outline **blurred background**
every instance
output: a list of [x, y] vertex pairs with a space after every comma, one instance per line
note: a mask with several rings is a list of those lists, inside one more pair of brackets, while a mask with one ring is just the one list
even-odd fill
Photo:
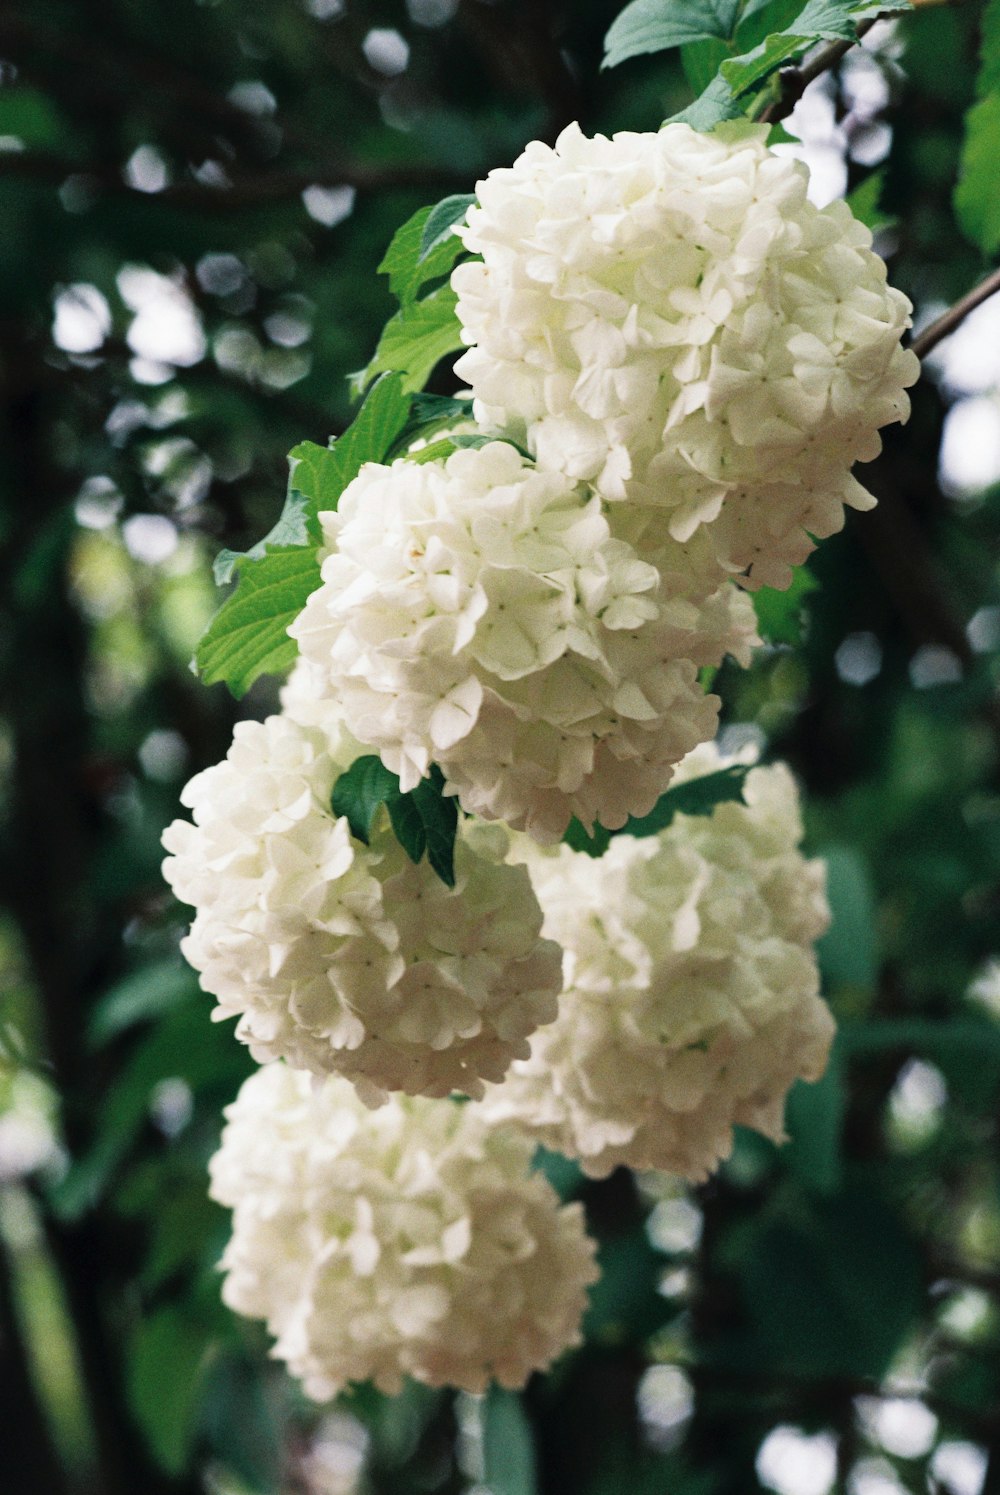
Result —
[[[651, 129], [691, 98], [674, 52], [598, 72], [615, 0], [36, 0], [7, 0], [0, 13], [0, 764], [0, 1366], [3, 1491], [23, 1495], [755, 1495], [1000, 1493], [1000, 697], [1000, 297], [986, 303], [933, 357], [906, 431], [890, 430], [884, 457], [864, 474], [881, 504], [824, 545], [787, 595], [760, 594], [767, 645], [751, 670], [721, 673], [726, 738], [791, 761], [807, 795], [808, 850], [828, 857], [835, 921], [820, 954], [840, 1034], [827, 1078], [792, 1094], [786, 1148], [744, 1133], [719, 1177], [700, 1190], [622, 1172], [596, 1185], [553, 1163], [556, 1184], [584, 1200], [605, 1268], [587, 1319], [587, 1344], [521, 1395], [454, 1396], [413, 1387], [393, 1401], [363, 1389], [330, 1409], [310, 1406], [268, 1354], [264, 1331], [222, 1309], [216, 1268], [228, 1219], [205, 1195], [221, 1115], [251, 1064], [176, 953], [186, 916], [161, 883], [159, 837], [187, 776], [224, 756], [235, 717], [269, 710], [275, 687], [262, 682], [241, 705], [190, 674], [192, 647], [218, 601], [209, 564], [222, 544], [242, 550], [269, 528], [281, 507], [289, 447], [340, 430], [349, 415], [347, 374], [365, 364], [392, 303], [374, 265], [401, 220], [578, 118], [586, 130]], [[971, 0], [880, 24], [834, 76], [813, 85], [791, 119], [821, 202], [848, 192], [925, 323], [984, 275], [982, 255], [962, 239], [950, 209], [964, 114], [972, 99], [981, 9]]]

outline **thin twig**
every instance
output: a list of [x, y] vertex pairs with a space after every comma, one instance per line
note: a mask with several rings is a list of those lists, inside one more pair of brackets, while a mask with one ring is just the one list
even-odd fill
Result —
[[968, 314], [990, 297], [1000, 291], [1000, 266], [914, 338], [910, 345], [919, 358], [923, 359], [942, 341], [958, 328]]
[[370, 164], [350, 162], [318, 164], [315, 168], [238, 177], [225, 186], [186, 180], [179, 181], [151, 194], [130, 186], [115, 168], [96, 167], [87, 161], [40, 152], [6, 154], [0, 160], [0, 177], [22, 177], [58, 185], [74, 175], [92, 182], [102, 191], [109, 191], [148, 203], [155, 202], [211, 213], [227, 213], [294, 200], [307, 186], [351, 186], [364, 193], [414, 188], [438, 190], [465, 188], [477, 173], [438, 165]]
[[875, 17], [862, 22], [857, 26], [855, 38], [835, 41], [820, 49], [807, 64], [783, 69], [779, 76], [781, 90], [779, 98], [766, 107], [758, 118], [763, 122], [773, 123], [786, 118], [792, 111], [809, 84], [824, 73], [837, 66], [843, 58], [871, 28], [879, 17]]

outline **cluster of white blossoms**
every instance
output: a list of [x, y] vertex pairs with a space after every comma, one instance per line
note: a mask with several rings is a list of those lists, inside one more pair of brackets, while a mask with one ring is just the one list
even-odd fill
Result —
[[658, 507], [671, 535], [683, 541], [705, 525], [724, 568], [743, 575], [746, 585], [787, 585], [790, 567], [843, 524], [843, 505], [866, 509], [874, 503], [849, 470], [880, 452], [879, 427], [908, 417], [907, 389], [919, 375], [917, 356], [899, 345], [913, 309], [904, 294], [886, 284], [885, 264], [871, 249], [871, 234], [841, 201], [819, 210], [806, 199], [807, 168], [766, 150], [767, 127], [740, 120], [704, 134], [678, 122], [657, 132], [586, 138], [575, 124], [564, 129], [554, 148], [533, 141], [511, 168], [492, 171], [477, 187], [478, 202], [458, 232], [479, 260], [461, 264], [451, 276], [464, 338], [472, 346], [455, 368], [474, 390], [478, 420], [525, 443], [541, 466], [593, 484], [604, 499]]
[[[393, 1392], [406, 1376], [481, 1392], [491, 1379], [515, 1388], [576, 1341], [594, 1262], [579, 1206], [563, 1206], [529, 1161], [538, 1142], [576, 1158], [596, 1178], [621, 1165], [703, 1179], [729, 1152], [737, 1123], [780, 1141], [789, 1086], [823, 1073], [834, 1024], [819, 994], [814, 944], [828, 922], [822, 864], [803, 859], [797, 789], [783, 765], [750, 769], [741, 801], [675, 820], [656, 836], [615, 838], [600, 860], [555, 845], [572, 817], [613, 831], [650, 812], [670, 783], [717, 771], [717, 702], [701, 676], [729, 655], [746, 665], [757, 636], [749, 588], [788, 584], [791, 567], [870, 499], [849, 470], [878, 453], [880, 427], [905, 417], [917, 359], [899, 346], [911, 312], [845, 204], [818, 210], [807, 201], [805, 168], [767, 152], [764, 128], [741, 122], [705, 135], [675, 124], [655, 134], [586, 139], [575, 125], [484, 181], [461, 238], [479, 256], [453, 272], [476, 424], [436, 452], [365, 465], [321, 520], [321, 581], [289, 629], [300, 655], [277, 716], [238, 726], [228, 758], [192, 779], [182, 798], [194, 816], [167, 829], [167, 880], [197, 914], [182, 949], [263, 1068], [240, 1091], [212, 1166], [213, 1196], [234, 1209], [224, 1297], [236, 1311], [267, 1320], [279, 1355], [319, 1400], [362, 1378]], [[334, 783], [369, 754], [411, 794], [430, 773], [459, 804], [453, 888], [402, 849], [384, 804], [367, 817], [333, 813]]]
[[505, 865], [510, 836], [501, 826], [461, 824], [455, 847], [456, 887], [448, 888], [424, 860], [415, 865], [400, 847], [382, 810], [367, 847], [352, 836], [347, 819], [333, 815], [329, 798], [335, 779], [360, 751], [342, 730], [325, 732], [283, 716], [239, 724], [226, 760], [191, 779], [182, 796], [195, 821], [175, 821], [165, 832], [165, 876], [179, 898], [198, 910], [181, 950], [218, 1002], [216, 1018], [238, 1017], [237, 1033], [260, 1063], [280, 1057], [301, 1069], [349, 1076], [369, 1103], [378, 1104], [389, 1090], [444, 1097], [454, 1090], [480, 1095], [483, 1079], [501, 1081], [513, 1057], [528, 1054], [527, 1036], [555, 1016], [561, 969], [558, 946], [540, 936], [541, 913], [525, 868]]
[[221, 1147], [211, 1163], [212, 1196], [233, 1209], [233, 1231], [223, 1259], [225, 1301], [239, 1313], [264, 1319], [276, 1340], [275, 1351], [317, 1401], [332, 1397], [351, 1381], [370, 1380], [384, 1392], [397, 1393], [404, 1377], [481, 1393], [491, 1380], [516, 1388], [578, 1340], [587, 1287], [598, 1275], [580, 1204], [562, 1205], [544, 1177], [530, 1171], [532, 1144], [512, 1130], [490, 1126], [477, 1107], [397, 1097], [376, 1112], [365, 1109], [348, 1083], [333, 1077], [316, 1086], [307, 1076], [275, 1063], [251, 1076], [229, 1109]]
[[[545, 916], [544, 931], [563, 946], [565, 982], [558, 1019], [534, 1036], [530, 1060], [516, 1062], [505, 1084], [490, 1092], [483, 1104], [490, 1119], [517, 1124], [547, 1146], [579, 1159], [585, 1172], [599, 1178], [621, 1164], [703, 1180], [731, 1150], [734, 1123], [781, 1141], [785, 1095], [796, 1078], [817, 1079], [824, 1070], [833, 1033], [833, 1019], [820, 997], [813, 943], [828, 926], [824, 865], [803, 859], [797, 790], [785, 766], [752, 768], [744, 784], [745, 803], [720, 803], [709, 816], [677, 816], [665, 830], [647, 838], [617, 837], [599, 861], [565, 847], [549, 852], [521, 843]], [[705, 747], [683, 766], [682, 777], [698, 776], [721, 766], [713, 747]]]
[[465, 811], [527, 830], [541, 841], [558, 841], [572, 816], [614, 828], [652, 809], [682, 756], [715, 733], [718, 702], [699, 685], [698, 670], [732, 653], [746, 663], [756, 634], [752, 607], [741, 593], [675, 543], [660, 548], [657, 566], [640, 559], [631, 544], [612, 535], [598, 494], [555, 473], [540, 471], [507, 442], [456, 451], [443, 462], [368, 464], [342, 494], [337, 512], [321, 515], [327, 552], [320, 585], [291, 627], [317, 691], [333, 700], [354, 736], [377, 749], [406, 792], [437, 762]]

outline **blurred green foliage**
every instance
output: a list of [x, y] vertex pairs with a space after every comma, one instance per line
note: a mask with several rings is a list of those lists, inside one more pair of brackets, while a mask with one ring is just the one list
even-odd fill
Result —
[[[765, 645], [752, 669], [719, 672], [726, 727], [791, 762], [805, 789], [810, 851], [828, 857], [834, 922], [820, 949], [826, 990], [841, 1027], [828, 1076], [791, 1094], [784, 1149], [745, 1133], [716, 1180], [693, 1192], [660, 1177], [587, 1183], [561, 1158], [541, 1160], [563, 1195], [583, 1198], [605, 1270], [587, 1315], [587, 1344], [518, 1396], [457, 1397], [412, 1386], [394, 1400], [362, 1388], [333, 1408], [313, 1408], [267, 1356], [266, 1335], [221, 1307], [217, 1269], [228, 1220], [206, 1196], [206, 1163], [249, 1060], [178, 957], [184, 915], [159, 881], [159, 836], [187, 776], [224, 755], [235, 717], [268, 710], [275, 685], [261, 678], [240, 703], [194, 680], [188, 662], [216, 606], [213, 553], [248, 551], [279, 519], [293, 446], [292, 495], [322, 481], [328, 438], [351, 418], [350, 372], [395, 366], [392, 340], [407, 317], [426, 319], [432, 394], [453, 395], [433, 285], [448, 269], [418, 208], [472, 190], [477, 176], [578, 117], [585, 129], [655, 128], [707, 85], [717, 34], [599, 71], [616, 0], [171, 0], [10, 0], [0, 11], [0, 376], [2, 386], [0, 708], [0, 966], [0, 1385], [4, 1386], [4, 1494], [416, 1495], [718, 1495], [1000, 1491], [1000, 971], [1000, 795], [996, 778], [1000, 735], [1000, 487], [941, 485], [938, 457], [946, 416], [966, 395], [938, 373], [916, 388], [913, 418], [866, 475], [881, 503], [821, 548], [787, 593], [758, 599]], [[998, 243], [1000, 10], [924, 5], [895, 23], [860, 76], [849, 63], [822, 86], [853, 200], [924, 318], [980, 280]], [[744, 6], [740, 45], [794, 29], [796, 5]], [[374, 273], [399, 228], [428, 251], [420, 281], [404, 244]]]

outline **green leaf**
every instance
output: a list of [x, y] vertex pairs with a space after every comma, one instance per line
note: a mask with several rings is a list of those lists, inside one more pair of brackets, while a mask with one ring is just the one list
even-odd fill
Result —
[[671, 118], [668, 123], [685, 123], [699, 132], [707, 132], [723, 121], [744, 117], [744, 111], [721, 74], [716, 76], [696, 100]]
[[436, 205], [420, 208], [397, 230], [378, 268], [379, 272], [388, 274], [391, 293], [404, 305], [409, 304], [426, 282], [448, 273], [459, 256], [465, 252], [461, 239], [451, 231], [453, 226], [462, 220], [476, 198], [469, 195], [447, 197]]
[[[457, 832], [458, 806], [456, 797], [444, 795], [444, 779], [440, 769], [432, 765], [429, 777], [420, 781], [413, 791], [389, 802], [389, 814], [398, 838], [413, 860], [417, 861], [425, 848], [430, 865], [445, 884], [452, 888], [455, 884], [454, 863], [454, 843]], [[414, 846], [421, 844], [420, 854], [416, 855], [408, 848], [406, 836], [412, 836]], [[414, 816], [419, 820], [420, 836], [414, 834]], [[400, 830], [404, 814], [407, 821], [406, 835]]]
[[402, 388], [407, 394], [422, 389], [439, 361], [448, 354], [462, 348], [461, 328], [455, 312], [457, 298], [448, 286], [443, 286], [422, 299], [405, 305], [385, 325], [374, 356], [367, 368], [352, 377], [352, 386], [356, 391], [362, 389], [379, 373], [394, 371], [403, 375]]
[[282, 672], [294, 662], [297, 647], [286, 631], [321, 581], [317, 549], [321, 537], [318, 514], [336, 508], [341, 495], [366, 461], [382, 461], [408, 420], [410, 405], [399, 374], [377, 379], [349, 428], [327, 448], [303, 441], [290, 454], [289, 496], [281, 517], [269, 536], [242, 556], [224, 551], [217, 561], [217, 580], [238, 575], [237, 591], [219, 609], [198, 645], [194, 664], [207, 685], [223, 680], [239, 698], [261, 674]]
[[[669, 122], [682, 121], [703, 132], [722, 122], [751, 112], [763, 86], [768, 85], [781, 68], [801, 59], [816, 43], [827, 40], [854, 40], [860, 23], [875, 16], [901, 12], [912, 8], [907, 0], [891, 0], [888, 5], [871, 4], [864, 0], [810, 0], [801, 8], [777, 1], [751, 9], [737, 28], [737, 45], [746, 49], [721, 61], [719, 73], [693, 103]], [[779, 27], [761, 36], [762, 27], [775, 24]]]
[[793, 569], [792, 580], [787, 589], [781, 590], [763, 586], [752, 596], [760, 635], [767, 643], [797, 645], [803, 640], [804, 599], [816, 589], [818, 584], [810, 571], [804, 565]]
[[[366, 462], [383, 462], [410, 418], [410, 401], [406, 395], [404, 381], [398, 374], [390, 373], [385, 377], [379, 378], [369, 391], [355, 419], [343, 434], [335, 440], [317, 468], [310, 470], [310, 492], [319, 510], [335, 510], [341, 494]], [[324, 453], [324, 448], [312, 448], [315, 453]], [[296, 447], [294, 455], [302, 450]]]
[[538, 1488], [536, 1459], [531, 1426], [519, 1396], [494, 1384], [488, 1392], [481, 1409], [482, 1433], [483, 1483], [492, 1495], [535, 1495]]
[[812, 1191], [821, 1195], [835, 1194], [841, 1187], [843, 1171], [841, 1140], [847, 1101], [847, 1091], [839, 1043], [835, 1043], [826, 1071], [816, 1083], [797, 1081], [789, 1093], [786, 1108], [786, 1125], [790, 1139], [782, 1154], [785, 1165]]
[[421, 392], [412, 397], [409, 419], [395, 441], [391, 455], [395, 456], [406, 453], [408, 447], [416, 440], [472, 418], [472, 398], [456, 398]]
[[440, 769], [432, 764], [429, 776], [407, 793], [400, 792], [398, 776], [387, 769], [376, 755], [364, 755], [356, 760], [335, 782], [331, 796], [333, 813], [347, 818], [353, 834], [367, 845], [379, 807], [385, 805], [397, 840], [415, 864], [426, 854], [432, 868], [448, 886], [454, 886], [454, 842], [457, 831], [458, 805], [454, 797], [444, 795], [444, 779]]
[[846, 200], [854, 216], [873, 231], [889, 225], [895, 220], [880, 209], [880, 201], [885, 182], [885, 169], [881, 168], [872, 172], [848, 195]]
[[817, 952], [825, 983], [832, 985], [847, 985], [869, 991], [874, 988], [878, 976], [879, 954], [875, 923], [875, 892], [867, 863], [859, 851], [851, 846], [831, 846], [821, 850], [827, 869], [827, 894], [832, 916], [830, 928], [818, 943]]
[[771, 34], [793, 29], [792, 24], [804, 8], [804, 0], [750, 0], [742, 9], [736, 32], [736, 45], [733, 52], [740, 53], [748, 52]]
[[206, 685], [223, 680], [238, 699], [261, 674], [283, 672], [295, 661], [296, 644], [287, 634], [287, 629], [301, 611], [308, 597], [320, 585], [320, 569], [315, 547], [282, 550], [240, 565], [238, 587], [235, 595], [224, 603], [200, 641], [195, 656], [197, 670]]
[[982, 17], [980, 51], [980, 68], [976, 82], [977, 97], [984, 98], [990, 94], [1000, 90], [1000, 0], [989, 0]]
[[858, 24], [875, 16], [911, 9], [906, 0], [891, 0], [889, 5], [874, 4], [849, 0], [810, 0], [784, 30], [771, 33], [755, 47], [741, 56], [723, 62], [720, 71], [737, 99], [756, 88], [786, 64], [799, 60], [817, 41], [856, 40]]
[[1000, 249], [1000, 193], [997, 189], [997, 162], [1000, 157], [1000, 90], [988, 95], [970, 109], [965, 118], [965, 134], [962, 148], [959, 179], [954, 196], [956, 217], [965, 236], [988, 256]]
[[584, 1176], [579, 1163], [575, 1160], [541, 1146], [536, 1151], [532, 1161], [532, 1170], [541, 1173], [564, 1202], [572, 1198], [580, 1189], [584, 1182]]
[[446, 437], [431, 443], [417, 451], [408, 454], [408, 460], [419, 465], [446, 459], [458, 449], [455, 440]]
[[563, 839], [566, 845], [595, 857], [603, 855], [613, 835], [629, 835], [640, 838], [656, 834], [670, 825], [676, 814], [709, 815], [721, 803], [742, 802], [744, 784], [750, 769], [747, 765], [731, 765], [718, 771], [675, 785], [663, 794], [652, 811], [646, 817], [631, 817], [620, 830], [610, 832], [597, 824], [591, 837], [577, 819], [572, 820]]
[[224, 586], [230, 582], [240, 562], [263, 558], [270, 548], [300, 547], [308, 544], [317, 545], [320, 539], [320, 529], [310, 500], [302, 493], [290, 487], [281, 515], [271, 531], [261, 540], [245, 552], [240, 552], [224, 549], [217, 554], [213, 563], [213, 575], [217, 585]]
[[198, 985], [190, 968], [175, 958], [144, 966], [121, 979], [100, 998], [92, 1010], [87, 1029], [88, 1044], [93, 1048], [99, 1048], [130, 1027], [161, 1015], [192, 996]]
[[475, 194], [460, 194], [449, 196], [430, 209], [423, 227], [419, 249], [419, 260], [423, 264], [440, 245], [445, 244], [451, 249], [456, 242], [461, 253], [462, 243], [453, 232], [453, 227], [465, 219], [469, 209], [476, 201]]
[[727, 60], [720, 66], [720, 74], [736, 100], [768, 79], [782, 67], [804, 55], [815, 40], [807, 35], [789, 32], [771, 35], [749, 52], [739, 57]]
[[717, 74], [721, 62], [731, 55], [731, 45], [721, 38], [706, 38], [700, 41], [687, 44], [681, 48], [681, 62], [685, 77], [696, 96], [700, 96], [709, 86]]
[[739, 0], [634, 0], [618, 16], [607, 33], [602, 68], [612, 68], [635, 56], [648, 54], [683, 46], [709, 38], [731, 39], [739, 9]]
[[365, 755], [358, 758], [335, 782], [331, 796], [331, 807], [335, 816], [347, 818], [352, 834], [365, 844], [369, 843], [375, 817], [379, 809], [390, 797], [399, 795], [399, 778], [385, 767], [378, 755]]
[[186, 1467], [194, 1430], [194, 1420], [206, 1343], [205, 1328], [191, 1312], [177, 1306], [166, 1306], [138, 1323], [128, 1361], [128, 1391], [131, 1408], [145, 1435], [156, 1462], [169, 1474], [180, 1475]]

